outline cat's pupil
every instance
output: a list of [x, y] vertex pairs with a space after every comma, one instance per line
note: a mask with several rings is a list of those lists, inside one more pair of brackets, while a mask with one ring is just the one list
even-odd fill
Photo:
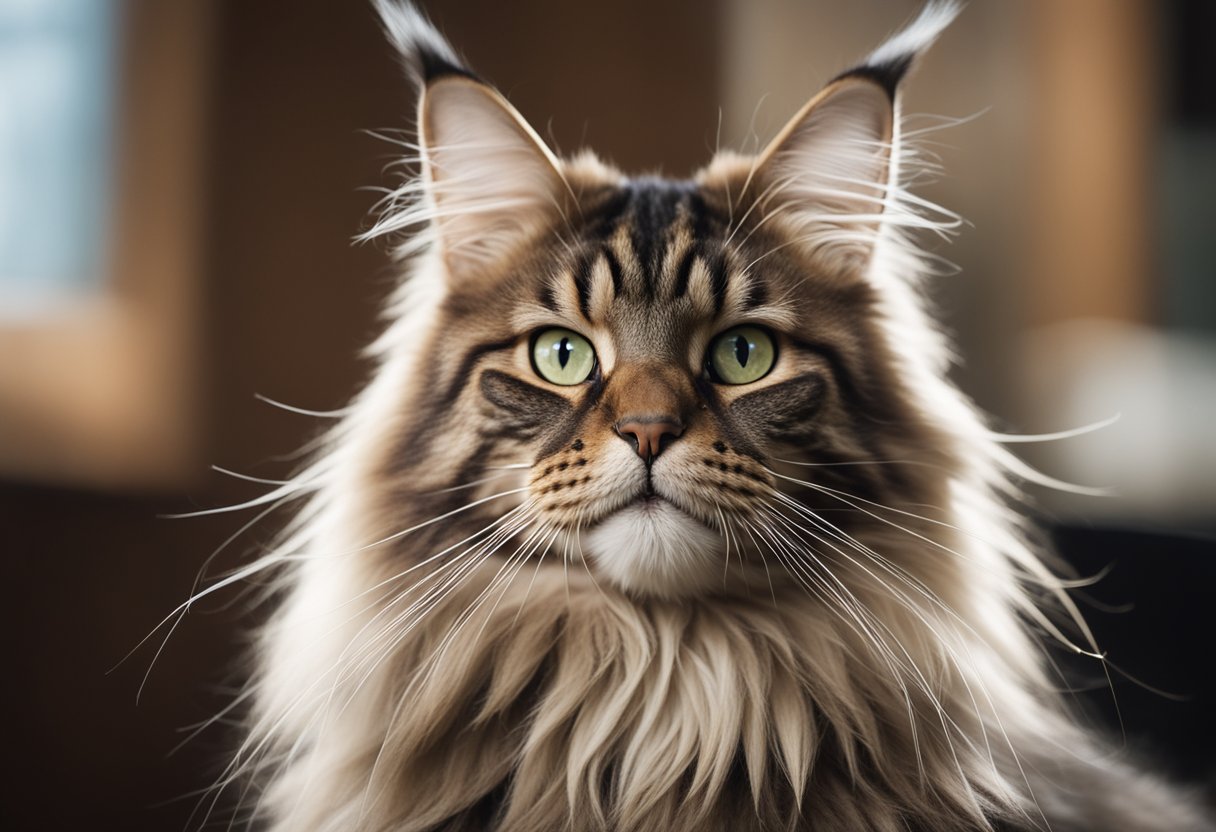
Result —
[[750, 351], [750, 346], [748, 341], [743, 335], [737, 335], [735, 341], [735, 352], [738, 363], [742, 367], [746, 367], [748, 362]]
[[572, 350], [570, 346], [570, 342], [568, 338], [563, 337], [557, 349], [557, 355], [560, 367], [564, 369], [568, 364]]

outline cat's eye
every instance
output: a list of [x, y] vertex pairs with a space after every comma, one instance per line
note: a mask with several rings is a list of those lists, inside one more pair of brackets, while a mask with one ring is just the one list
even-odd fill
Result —
[[719, 334], [710, 345], [707, 362], [709, 371], [714, 380], [729, 384], [746, 384], [759, 380], [770, 371], [775, 361], [776, 351], [772, 337], [762, 329], [754, 326], [738, 326]]
[[535, 371], [544, 379], [558, 385], [575, 385], [587, 380], [595, 368], [596, 358], [594, 349], [587, 339], [573, 331], [562, 328], [552, 328], [541, 331], [535, 338], [532, 347], [532, 358]]

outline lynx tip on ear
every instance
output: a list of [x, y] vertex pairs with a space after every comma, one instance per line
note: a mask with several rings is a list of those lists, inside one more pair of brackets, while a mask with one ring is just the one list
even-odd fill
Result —
[[962, 10], [962, 5], [954, 0], [930, 0], [914, 20], [875, 50], [860, 64], [840, 74], [835, 80], [850, 78], [865, 78], [877, 84], [893, 99], [900, 84], [920, 55], [926, 51]]
[[480, 80], [465, 64], [445, 38], [428, 18], [412, 3], [407, 0], [372, 0], [372, 4], [380, 18], [384, 31], [398, 52], [408, 75], [416, 85], [423, 87], [440, 78], [454, 75]]

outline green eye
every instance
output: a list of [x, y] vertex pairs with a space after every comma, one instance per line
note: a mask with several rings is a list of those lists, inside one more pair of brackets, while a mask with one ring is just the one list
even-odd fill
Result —
[[532, 356], [535, 370], [543, 378], [557, 385], [574, 385], [585, 381], [594, 370], [596, 358], [594, 349], [588, 340], [573, 331], [560, 328], [543, 330], [533, 341]]
[[739, 326], [726, 331], [716, 337], [710, 345], [708, 360], [711, 372], [715, 379], [728, 384], [747, 384], [758, 380], [769, 372], [775, 362], [775, 345], [770, 335], [755, 326]]

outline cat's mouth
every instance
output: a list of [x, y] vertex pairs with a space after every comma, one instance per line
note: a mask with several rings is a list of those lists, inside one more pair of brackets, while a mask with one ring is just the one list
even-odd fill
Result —
[[671, 504], [671, 501], [660, 495], [655, 490], [652, 481], [648, 480], [645, 487], [641, 493], [628, 504], [637, 506], [644, 511], [650, 511], [657, 510], [663, 503]]
[[648, 478], [646, 484], [640, 493], [620, 508], [606, 516], [604, 519], [624, 511], [632, 510], [644, 517], [649, 518], [657, 516], [662, 512], [671, 511], [677, 512], [681, 515], [702, 525], [709, 526], [677, 501], [657, 490], [652, 479]]
[[705, 589], [719, 573], [713, 565], [721, 562], [724, 540], [720, 533], [671, 499], [655, 489], [643, 489], [617, 509], [607, 514], [581, 537], [583, 550], [595, 570], [623, 589], [642, 594], [676, 597]]

